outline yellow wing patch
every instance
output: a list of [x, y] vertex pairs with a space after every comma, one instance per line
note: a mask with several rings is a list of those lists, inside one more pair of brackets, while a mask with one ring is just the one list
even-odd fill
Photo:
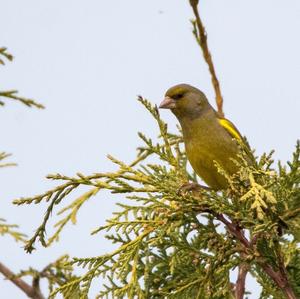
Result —
[[243, 139], [240, 133], [234, 125], [233, 123], [228, 120], [224, 118], [220, 118], [222, 119], [218, 119], [218, 120], [221, 125], [232, 137], [236, 139], [240, 142], [243, 142]]

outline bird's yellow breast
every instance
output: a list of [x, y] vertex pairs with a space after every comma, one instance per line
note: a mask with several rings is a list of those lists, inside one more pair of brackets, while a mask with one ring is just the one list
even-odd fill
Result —
[[204, 182], [212, 188], [217, 190], [226, 188], [228, 183], [224, 176], [219, 173], [216, 163], [230, 175], [234, 173], [238, 170], [236, 164], [231, 160], [236, 158], [238, 151], [238, 147], [236, 142], [224, 129], [220, 124], [213, 120], [203, 118], [190, 122], [189, 127], [183, 126], [183, 133], [187, 157], [196, 173], [204, 180]]

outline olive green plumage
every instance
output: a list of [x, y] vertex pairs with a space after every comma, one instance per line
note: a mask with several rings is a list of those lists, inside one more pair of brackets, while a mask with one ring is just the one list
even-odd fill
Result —
[[[245, 145], [244, 141], [241, 135], [234, 125], [229, 120], [220, 117], [209, 103], [205, 95], [201, 91], [194, 87], [186, 84], [180, 84], [171, 88], [166, 92], [164, 101], [161, 103], [160, 108], [171, 109], [179, 121], [182, 128], [187, 157], [196, 173], [203, 179], [205, 183], [213, 189], [218, 190], [225, 189], [228, 183], [224, 176], [219, 173], [215, 163], [218, 163], [227, 173], [231, 175], [238, 171], [238, 167], [233, 160], [237, 158], [240, 148], [239, 144]], [[250, 149], [248, 149], [251, 155]]]

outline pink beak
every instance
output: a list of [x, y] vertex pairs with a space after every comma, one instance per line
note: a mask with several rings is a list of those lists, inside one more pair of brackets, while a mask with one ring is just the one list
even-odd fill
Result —
[[162, 109], [172, 109], [176, 108], [176, 104], [175, 100], [167, 96], [166, 96], [162, 102], [160, 104], [159, 108]]

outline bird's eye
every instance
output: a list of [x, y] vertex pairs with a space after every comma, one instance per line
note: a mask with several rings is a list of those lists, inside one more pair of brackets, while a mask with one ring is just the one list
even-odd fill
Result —
[[177, 100], [183, 97], [183, 93], [177, 93], [179, 94], [175, 94], [172, 98], [176, 100]]

